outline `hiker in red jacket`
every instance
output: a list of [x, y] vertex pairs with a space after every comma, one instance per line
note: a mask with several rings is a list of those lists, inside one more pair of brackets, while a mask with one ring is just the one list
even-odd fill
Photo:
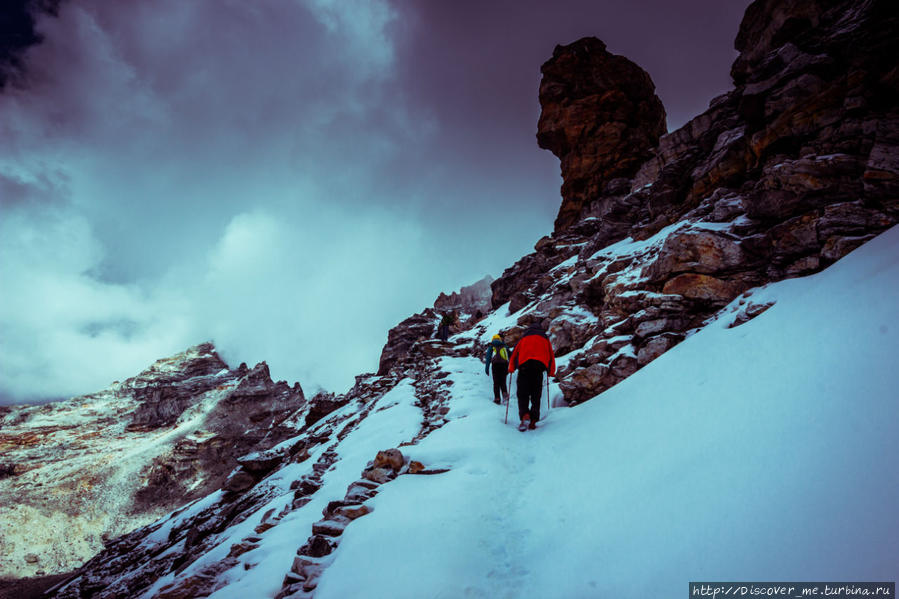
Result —
[[510, 358], [508, 370], [511, 374], [518, 368], [517, 391], [520, 421], [519, 430], [535, 429], [540, 416], [540, 408], [541, 390], [543, 379], [543, 372], [548, 371], [549, 376], [554, 376], [556, 369], [553, 349], [549, 340], [542, 328], [538, 325], [531, 325], [516, 345]]

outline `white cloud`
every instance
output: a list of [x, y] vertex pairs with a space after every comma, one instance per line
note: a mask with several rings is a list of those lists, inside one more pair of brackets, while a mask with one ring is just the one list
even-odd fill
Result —
[[0, 286], [4, 290], [0, 304], [0, 388], [6, 398], [21, 401], [57, 398], [103, 388], [114, 380], [134, 375], [148, 365], [148, 356], [162, 356], [182, 346], [191, 335], [191, 325], [182, 316], [182, 306], [170, 297], [149, 296], [137, 286], [103, 283], [89, 274], [102, 260], [102, 251], [85, 219], [69, 212], [41, 210], [27, 214], [20, 210], [6, 212], [0, 227]]
[[384, 2], [197, 2], [111, 3], [104, 0], [70, 0], [61, 4], [59, 18], [43, 17], [38, 26], [46, 41], [27, 53], [31, 86], [0, 94], [0, 207], [3, 211], [0, 399], [22, 401], [87, 393], [134, 374], [157, 359], [212, 338], [230, 363], [268, 361], [274, 377], [299, 381], [309, 392], [320, 386], [342, 391], [357, 373], [375, 370], [389, 327], [432, 302], [438, 293], [481, 278], [489, 261], [480, 242], [497, 223], [480, 223], [469, 192], [480, 184], [468, 179], [451, 193], [439, 185], [453, 170], [453, 164], [431, 164], [421, 157], [423, 142], [437, 143], [438, 126], [410, 119], [401, 87], [396, 85], [396, 51], [390, 34], [397, 15]]

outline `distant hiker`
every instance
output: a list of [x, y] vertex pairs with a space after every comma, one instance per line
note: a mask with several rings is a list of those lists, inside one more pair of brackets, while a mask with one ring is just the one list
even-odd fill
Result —
[[447, 341], [450, 334], [450, 327], [456, 324], [457, 318], [455, 311], [451, 311], [444, 314], [438, 327], [438, 338], [445, 342]]
[[556, 368], [553, 349], [550, 342], [543, 329], [538, 325], [531, 325], [516, 345], [509, 362], [508, 372], [513, 373], [518, 367], [517, 392], [520, 421], [519, 430], [535, 429], [540, 416], [540, 409], [541, 389], [543, 381], [543, 373], [548, 370], [549, 376], [554, 376]]
[[493, 381], [494, 403], [499, 404], [502, 398], [506, 401], [510, 400], [506, 382], [509, 363], [510, 351], [503, 341], [500, 335], [494, 335], [491, 342], [488, 346], [485, 358], [485, 373], [489, 375], [491, 364], [493, 367]]

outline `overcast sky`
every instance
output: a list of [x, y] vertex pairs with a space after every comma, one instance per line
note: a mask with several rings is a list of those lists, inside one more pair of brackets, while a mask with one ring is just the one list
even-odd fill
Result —
[[550, 230], [560, 202], [558, 159], [535, 145], [539, 68], [556, 46], [593, 34], [649, 71], [666, 108], [670, 131], [704, 110], [712, 97], [729, 89], [733, 39], [747, 0], [544, 1], [500, 1], [159, 0], [153, 1], [63, 0], [57, 16], [38, 16], [37, 31], [45, 40], [23, 54], [24, 80], [0, 92], [0, 403], [36, 401], [87, 393], [137, 373], [156, 359], [211, 339], [229, 363], [268, 361], [274, 378], [300, 382], [308, 394], [321, 387], [340, 392], [351, 385], [355, 374], [374, 371], [389, 327], [431, 304], [440, 291], [451, 291], [489, 274], [497, 276]]

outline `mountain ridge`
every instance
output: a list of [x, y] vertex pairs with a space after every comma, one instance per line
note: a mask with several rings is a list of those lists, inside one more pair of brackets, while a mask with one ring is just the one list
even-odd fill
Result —
[[[897, 9], [883, 1], [756, 1], [747, 10], [735, 43], [740, 53], [732, 69], [736, 89], [711, 101], [709, 109], [674, 132], [651, 137], [660, 113], [651, 109], [633, 123], [631, 107], [654, 104], [651, 80], [637, 90], [587, 89], [588, 109], [563, 110], [568, 86], [582, 90], [596, 68], [611, 62], [628, 74], [640, 67], [608, 56], [599, 39], [557, 47], [543, 71], [547, 89], [542, 141], [563, 153], [563, 201], [553, 234], [538, 241], [534, 250], [490, 283], [490, 296], [473, 293], [481, 310], [449, 295], [390, 330], [377, 374], [360, 375], [348, 394], [321, 394], [284, 417], [293, 428], [278, 443], [244, 458], [217, 490], [140, 529], [118, 538], [50, 594], [56, 597], [116, 597], [124, 594], [162, 597], [235, 596], [264, 582], [268, 596], [305, 597], [337, 588], [328, 567], [348, 551], [341, 543], [344, 530], [368, 527], [368, 511], [350, 522], [343, 507], [380, 504], [379, 491], [390, 497], [410, 485], [413, 461], [427, 472], [453, 471], [452, 449], [424, 449], [422, 443], [447, 443], [445, 429], [483, 411], [472, 399], [481, 388], [467, 370], [491, 335], [501, 331], [512, 344], [532, 322], [545, 326], [558, 352], [559, 381], [550, 386], [553, 407], [577, 406], [609, 390], [727, 314], [738, 327], [764, 315], [775, 301], [763, 291], [767, 284], [817, 273], [895, 224], [899, 218], [899, 71], [886, 56], [895, 56]], [[138, 428], [156, 422], [168, 427], [181, 406], [179, 395], [146, 391], [152, 405], [133, 421]], [[377, 452], [392, 446], [404, 454], [401, 468], [374, 475]], [[457, 310], [460, 317], [446, 342], [433, 338], [442, 313]], [[613, 147], [642, 157], [611, 164], [596, 153]], [[265, 398], [273, 386], [290, 395], [292, 390], [269, 381], [252, 397]], [[588, 146], [558, 142], [559, 130], [580, 132], [571, 138]], [[257, 366], [260, 381], [269, 373]]]

